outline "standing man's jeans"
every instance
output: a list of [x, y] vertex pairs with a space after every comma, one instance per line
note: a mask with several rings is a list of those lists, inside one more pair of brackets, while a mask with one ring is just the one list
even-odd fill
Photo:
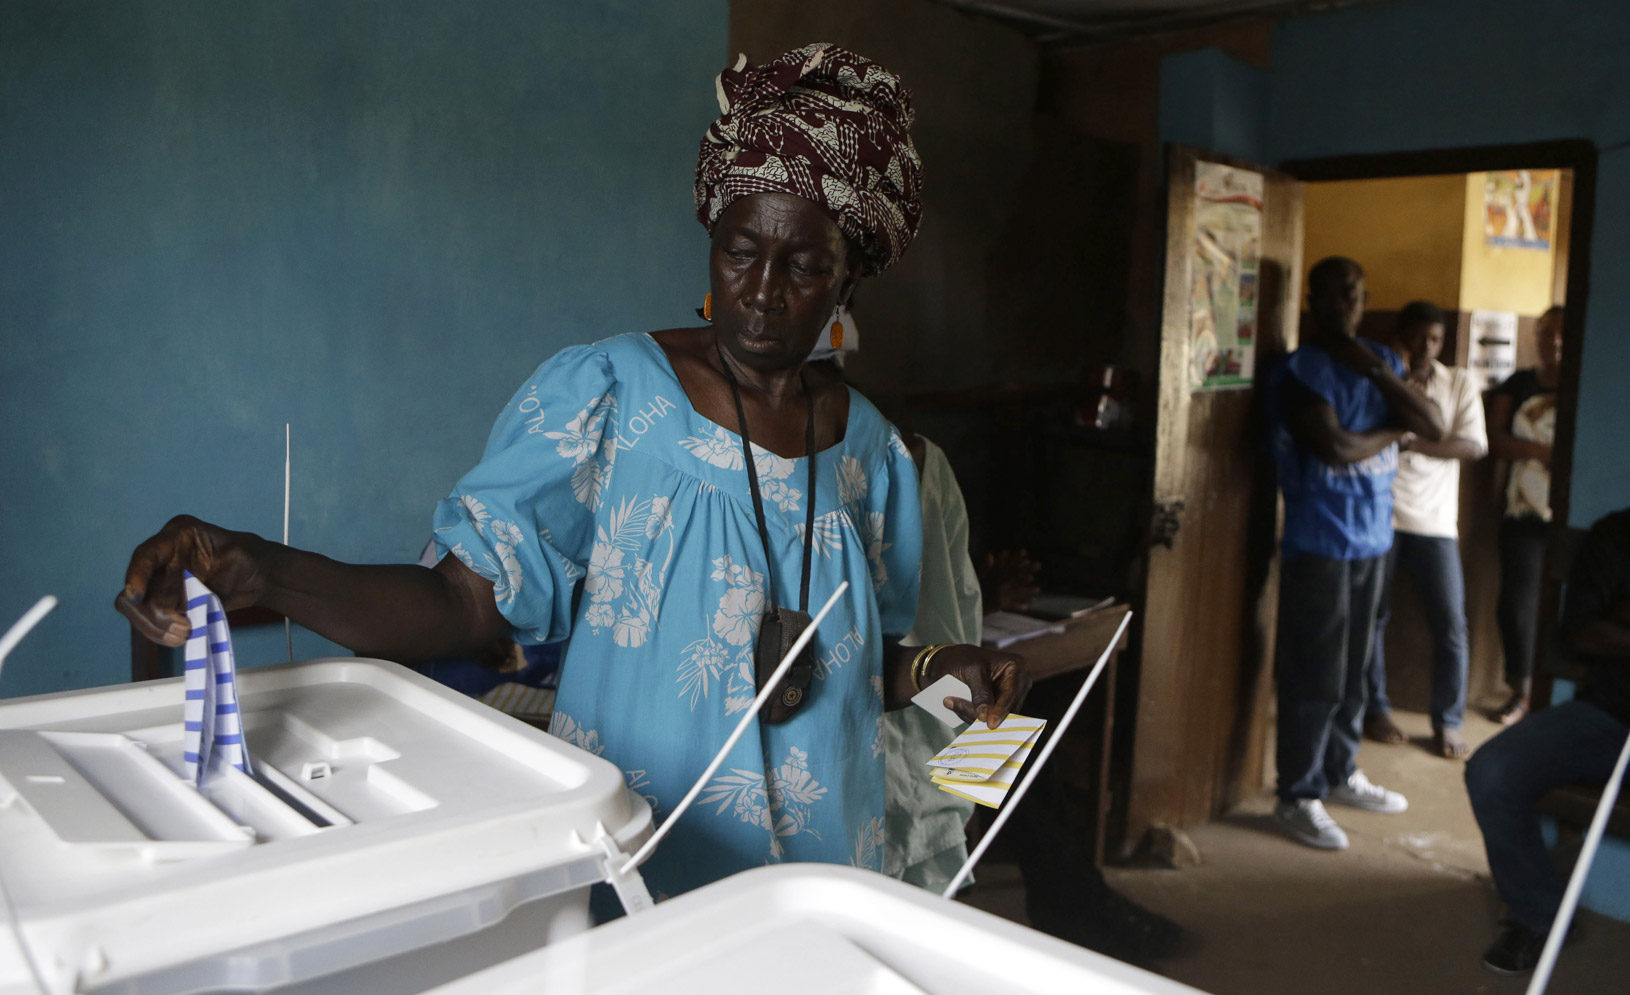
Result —
[[1550, 862], [1535, 805], [1546, 792], [1564, 784], [1604, 782], [1610, 776], [1630, 727], [1589, 702], [1572, 701], [1538, 710], [1494, 737], [1481, 747], [1467, 764], [1466, 781], [1473, 809], [1482, 832], [1494, 882], [1513, 919], [1539, 935], [1547, 932], [1559, 907], [1565, 885]]
[[1514, 692], [1527, 695], [1531, 684], [1537, 630], [1538, 608], [1549, 525], [1537, 516], [1502, 518], [1500, 530], [1501, 581], [1497, 609], [1497, 617], [1504, 657], [1505, 680]]
[[1281, 569], [1275, 660], [1278, 701], [1277, 732], [1278, 794], [1281, 800], [1323, 799], [1332, 785], [1344, 783], [1355, 769], [1365, 708], [1367, 669], [1371, 655], [1385, 556], [1341, 561], [1303, 554], [1287, 557]]
[[1410, 576], [1421, 600], [1434, 643], [1430, 711], [1433, 730], [1459, 729], [1463, 722], [1469, 656], [1463, 571], [1458, 544], [1455, 538], [1396, 532], [1392, 551], [1388, 554], [1374, 640], [1373, 660], [1369, 669], [1367, 714], [1384, 715], [1392, 711], [1385, 689], [1384, 637], [1391, 610], [1394, 580], [1400, 570]]

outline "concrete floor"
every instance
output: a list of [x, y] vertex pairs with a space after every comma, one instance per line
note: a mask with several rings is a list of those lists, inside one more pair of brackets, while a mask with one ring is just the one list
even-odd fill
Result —
[[[1204, 857], [1202, 865], [1181, 870], [1120, 868], [1107, 871], [1111, 883], [1139, 902], [1180, 922], [1192, 935], [1187, 947], [1163, 966], [1162, 974], [1216, 995], [1458, 995], [1462, 993], [1522, 993], [1528, 980], [1496, 977], [1480, 966], [1481, 955], [1492, 939], [1500, 908], [1463, 785], [1463, 762], [1439, 759], [1418, 746], [1365, 744], [1359, 761], [1374, 782], [1407, 794], [1410, 811], [1390, 816], [1332, 807], [1331, 812], [1350, 835], [1350, 850], [1321, 852], [1286, 839], [1268, 821], [1273, 799], [1268, 794], [1190, 835]], [[1558, 995], [1630, 992], [1630, 925], [1581, 911], [1582, 938], [1563, 952], [1549, 991]], [[971, 903], [1022, 922], [1022, 886], [1011, 867], [984, 868]], [[1424, 715], [1397, 713], [1398, 725], [1422, 741], [1430, 732]], [[1468, 716], [1466, 734], [1475, 746], [1498, 730], [1493, 722]]]

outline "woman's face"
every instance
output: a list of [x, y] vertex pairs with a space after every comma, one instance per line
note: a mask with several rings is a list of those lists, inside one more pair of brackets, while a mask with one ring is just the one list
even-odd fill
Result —
[[765, 193], [739, 198], [724, 211], [714, 229], [709, 257], [713, 324], [719, 345], [743, 366], [761, 371], [784, 370], [803, 364], [840, 301], [847, 300], [859, 276], [858, 267], [851, 267], [847, 242], [835, 222], [817, 204], [788, 193]]
[[1539, 320], [1536, 327], [1536, 338], [1541, 364], [1552, 370], [1558, 369], [1562, 363], [1563, 349], [1563, 312], [1550, 312]]

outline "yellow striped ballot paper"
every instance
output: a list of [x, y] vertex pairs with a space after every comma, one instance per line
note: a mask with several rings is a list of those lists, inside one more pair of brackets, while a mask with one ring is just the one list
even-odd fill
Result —
[[928, 761], [932, 781], [943, 790], [989, 807], [999, 807], [1046, 724], [1045, 720], [1012, 715], [995, 729], [976, 726], [964, 732]]

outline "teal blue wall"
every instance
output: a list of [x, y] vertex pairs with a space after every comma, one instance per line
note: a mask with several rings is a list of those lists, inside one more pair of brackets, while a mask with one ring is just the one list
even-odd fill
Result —
[[1266, 137], [1269, 74], [1213, 48], [1176, 54], [1162, 61], [1160, 93], [1160, 132], [1164, 140], [1180, 142], [1215, 153], [1261, 162], [1267, 158]]
[[[1210, 135], [1240, 133], [1229, 121], [1265, 121], [1258, 159], [1271, 163], [1312, 157], [1585, 138], [1604, 149], [1599, 162], [1584, 354], [1569, 524], [1582, 528], [1609, 511], [1630, 505], [1630, 406], [1623, 397], [1630, 375], [1630, 194], [1630, 100], [1623, 45], [1630, 34], [1630, 4], [1565, 0], [1539, 5], [1523, 0], [1407, 0], [1291, 19], [1277, 28], [1261, 98], [1247, 82], [1258, 73], [1213, 50], [1167, 59], [1162, 72], [1162, 133], [1164, 138], [1203, 144]], [[1198, 85], [1219, 78], [1227, 89]]]
[[[0, 44], [0, 623], [6, 626], [42, 593], [63, 601], [0, 674], [0, 696], [112, 683], [128, 678], [128, 628], [111, 607], [131, 547], [181, 510], [272, 536], [281, 530], [282, 423], [294, 425], [293, 538], [297, 544], [356, 561], [411, 561], [427, 538], [431, 506], [477, 457], [494, 414], [533, 366], [562, 345], [689, 322], [705, 288], [705, 235], [692, 216], [690, 185], [697, 140], [715, 112], [712, 77], [727, 59], [728, 0], [556, 3], [427, 0], [221, 3], [150, 0], [7, 3]], [[281, 634], [264, 633], [239, 647], [247, 664], [282, 658]], [[329, 643], [301, 633], [297, 656], [330, 652]]]

